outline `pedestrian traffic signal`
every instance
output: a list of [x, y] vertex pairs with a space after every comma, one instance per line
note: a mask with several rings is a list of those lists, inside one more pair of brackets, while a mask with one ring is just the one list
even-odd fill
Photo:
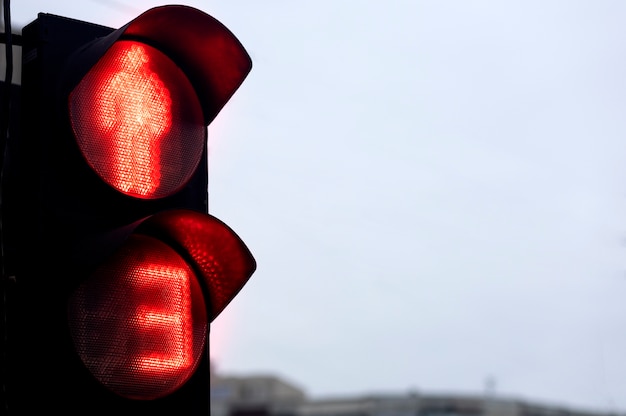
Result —
[[207, 127], [243, 82], [251, 68], [251, 60], [242, 45], [226, 27], [204, 12], [185, 6], [167, 6], [150, 9], [118, 30], [45, 13], [23, 29], [23, 58], [20, 132], [8, 141], [2, 190], [5, 275], [14, 283], [6, 292], [8, 363], [5, 391], [8, 414], [109, 414], [138, 411], [142, 414], [209, 414], [209, 386], [208, 332], [210, 323], [238, 293], [257, 266], [245, 243], [228, 226], [208, 213]]

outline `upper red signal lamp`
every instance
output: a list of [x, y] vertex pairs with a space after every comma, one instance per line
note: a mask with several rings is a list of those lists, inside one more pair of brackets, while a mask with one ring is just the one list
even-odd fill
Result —
[[186, 6], [165, 6], [147, 11], [125, 26], [81, 49], [71, 57], [65, 83], [70, 90], [68, 108], [71, 126], [77, 143], [86, 161], [102, 180], [123, 194], [140, 199], [158, 199], [173, 195], [189, 182], [204, 154], [206, 128], [243, 81], [251, 67], [250, 58], [232, 33], [211, 16]]
[[198, 97], [190, 81], [184, 73], [173, 61], [160, 51], [146, 44], [134, 41], [119, 41], [114, 44], [73, 90], [69, 97], [69, 115], [75, 137], [85, 159], [96, 173], [108, 184], [120, 192], [136, 198], [154, 199], [169, 196], [178, 191], [187, 183], [197, 168], [203, 153], [206, 137], [204, 118]]

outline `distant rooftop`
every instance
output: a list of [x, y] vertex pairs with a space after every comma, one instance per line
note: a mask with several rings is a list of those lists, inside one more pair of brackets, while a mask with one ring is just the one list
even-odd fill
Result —
[[274, 375], [233, 376], [213, 374], [211, 386], [211, 416], [607, 416], [615, 414], [589, 411], [584, 409], [577, 409], [496, 396], [492, 394], [478, 395], [432, 394], [419, 392], [380, 394], [366, 394], [354, 396], [339, 396], [321, 399], [313, 399], [308, 397], [303, 389], [293, 383]]

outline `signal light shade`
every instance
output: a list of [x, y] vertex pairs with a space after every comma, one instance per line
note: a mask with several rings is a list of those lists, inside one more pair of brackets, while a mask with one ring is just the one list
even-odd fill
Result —
[[206, 130], [201, 106], [192, 84], [180, 68], [169, 58], [157, 49], [140, 42], [123, 40], [115, 43], [72, 91], [69, 98], [69, 111], [72, 128], [78, 145], [85, 159], [95, 172], [108, 184], [120, 192], [133, 197], [145, 199], [155, 199], [170, 196], [186, 185], [200, 162], [206, 139]]
[[210, 215], [188, 210], [171, 210], [158, 213], [144, 221], [137, 229], [137, 233], [153, 236], [169, 242], [172, 246], [187, 254], [188, 259], [197, 273], [208, 293], [208, 319], [211, 323], [224, 309], [243, 287], [256, 269], [256, 262], [246, 245], [233, 230], [220, 220]]

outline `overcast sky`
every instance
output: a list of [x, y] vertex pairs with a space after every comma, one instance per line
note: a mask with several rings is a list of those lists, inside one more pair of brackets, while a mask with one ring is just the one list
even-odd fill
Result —
[[[210, 211], [235, 229], [254, 253], [259, 268], [247, 286], [212, 326], [212, 353], [220, 372], [237, 374], [275, 373], [299, 384], [312, 396], [414, 391], [482, 394], [491, 379], [497, 395], [565, 405], [626, 412], [626, 46], [626, 3], [622, 0], [217, 0], [184, 2], [215, 16], [236, 34], [252, 56], [254, 67], [249, 77], [209, 130]], [[21, 0], [11, 2], [14, 26], [24, 25], [42, 11], [118, 27], [159, 2], [110, 0], [70, 1]]]

